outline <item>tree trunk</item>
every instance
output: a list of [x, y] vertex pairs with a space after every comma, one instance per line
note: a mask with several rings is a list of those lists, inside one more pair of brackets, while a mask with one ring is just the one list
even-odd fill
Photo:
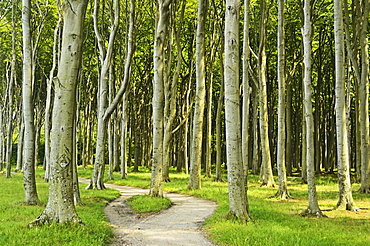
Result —
[[225, 27], [225, 98], [225, 114], [226, 136], [227, 163], [228, 167], [228, 180], [229, 202], [229, 215], [235, 217], [244, 222], [250, 219], [247, 196], [245, 174], [242, 160], [241, 141], [241, 134], [240, 130], [241, 125], [240, 110], [239, 85], [239, 23], [240, 1], [234, 0], [226, 0]]
[[266, 44], [266, 33], [267, 19], [266, 2], [265, 0], [261, 0], [261, 10], [260, 33], [260, 39], [259, 62], [259, 67], [260, 95], [260, 130], [262, 153], [262, 166], [261, 170], [262, 178], [262, 186], [273, 187], [275, 186], [272, 170], [271, 155], [270, 149], [269, 134], [268, 127], [269, 129], [268, 118], [267, 93], [267, 67]]
[[304, 101], [303, 99], [304, 107], [304, 113], [306, 128], [306, 149], [302, 149], [306, 152], [307, 170], [308, 196], [308, 206], [306, 210], [302, 212], [303, 215], [307, 215], [320, 217], [323, 216], [318, 204], [316, 188], [315, 182], [314, 161], [314, 142], [313, 129], [314, 125], [313, 118], [312, 106], [311, 71], [311, 57], [312, 53], [311, 42], [311, 8], [310, 1], [306, 0], [304, 2], [304, 25], [302, 31], [304, 50]]
[[49, 188], [49, 199], [45, 209], [41, 215], [35, 220], [28, 225], [30, 226], [55, 223], [64, 223], [68, 222], [77, 223], [82, 223], [76, 212], [74, 203], [73, 180], [73, 155], [73, 132], [74, 122], [76, 115], [76, 88], [82, 57], [82, 46], [84, 37], [83, 32], [83, 26], [87, 2], [86, 0], [78, 0], [71, 2], [63, 2], [61, 7], [64, 20], [63, 30], [61, 55], [55, 87], [52, 134]]
[[250, 90], [248, 68], [249, 70], [249, 58], [250, 54], [249, 43], [249, 29], [250, 13], [249, 15], [250, 9], [250, 0], [244, 0], [244, 23], [243, 32], [244, 36], [243, 41], [243, 60], [242, 64], [243, 76], [242, 81], [243, 85], [242, 118], [242, 157], [245, 174], [246, 178], [248, 176], [249, 160], [249, 123], [250, 101]]
[[361, 71], [361, 77], [359, 86], [360, 114], [361, 148], [361, 186], [360, 191], [363, 193], [370, 193], [370, 169], [369, 134], [369, 111], [368, 106], [369, 102], [369, 87], [368, 83], [369, 69], [368, 41], [367, 36], [368, 23], [369, 9], [369, 2], [364, 0], [363, 13], [363, 20], [361, 28], [360, 36], [361, 58], [361, 62], [362, 66]]
[[32, 99], [33, 95], [32, 89], [33, 87], [32, 68], [33, 58], [32, 54], [31, 27], [31, 5], [30, 0], [22, 0], [22, 19], [23, 41], [23, 81], [22, 90], [23, 110], [23, 114], [25, 126], [24, 137], [23, 164], [25, 197], [25, 202], [28, 204], [35, 204], [39, 203], [36, 187], [34, 162], [35, 150], [35, 141], [34, 118], [33, 119], [34, 112]]
[[105, 42], [99, 30], [98, 25], [99, 0], [95, 0], [93, 17], [94, 23], [94, 31], [97, 38], [97, 41], [100, 54], [99, 55], [101, 66], [99, 81], [98, 102], [99, 100], [98, 107], [99, 107], [97, 115], [98, 120], [97, 129], [96, 152], [93, 175], [92, 173], [91, 183], [85, 189], [105, 189], [104, 182], [105, 156], [105, 147], [107, 135], [107, 120], [106, 113], [108, 106], [107, 98], [108, 90], [108, 80], [109, 70], [111, 66], [114, 44], [119, 24], [120, 13], [119, 9], [120, 5], [118, 0], [114, 0], [114, 19], [111, 24], [110, 29], [111, 31], [109, 37], [107, 49], [105, 46]]
[[285, 73], [285, 45], [284, 24], [285, 20], [284, 13], [285, 0], [279, 0], [278, 3], [278, 68], [278, 72], [277, 70], [278, 78], [279, 95], [278, 106], [278, 136], [277, 155], [277, 159], [278, 175], [279, 187], [276, 196], [278, 196], [282, 199], [286, 199], [290, 197], [287, 187], [286, 168], [286, 126], [285, 128], [286, 120], [286, 96]]
[[158, 0], [157, 6], [158, 20], [155, 33], [154, 48], [154, 53], [153, 57], [154, 63], [153, 97], [152, 107], [153, 105], [153, 148], [152, 173], [150, 191], [150, 195], [156, 197], [162, 197], [163, 195], [162, 187], [163, 153], [163, 141], [164, 119], [164, 61], [164, 46], [167, 35], [168, 21], [170, 13], [170, 9], [169, 8], [172, 0], [165, 0], [167, 1]]
[[334, 0], [334, 21], [335, 43], [335, 55], [336, 81], [335, 92], [336, 98], [335, 102], [336, 118], [338, 165], [339, 200], [336, 207], [337, 209], [358, 210], [353, 200], [352, 195], [350, 179], [349, 150], [348, 146], [347, 123], [345, 100], [346, 100], [344, 66], [345, 68], [344, 59], [344, 40], [343, 25], [342, 2], [341, 0]]
[[192, 148], [190, 156], [190, 176], [189, 180], [188, 189], [201, 189], [201, 173], [202, 153], [203, 131], [204, 112], [205, 104], [205, 94], [206, 96], [205, 80], [205, 28], [208, 4], [208, 0], [198, 0], [198, 19], [196, 43], [196, 97], [193, 123]]

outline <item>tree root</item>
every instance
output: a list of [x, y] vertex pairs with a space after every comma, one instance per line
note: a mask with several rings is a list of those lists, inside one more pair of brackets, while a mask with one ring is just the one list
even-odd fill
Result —
[[214, 178], [213, 181], [216, 182], [227, 182], [222, 178]]
[[[54, 218], [50, 216], [45, 213], [42, 213], [38, 218], [28, 224], [29, 229], [30, 228], [35, 227], [40, 227], [46, 225], [50, 225], [55, 223], [63, 223], [58, 220], [60, 219], [58, 218]], [[84, 222], [83, 224], [82, 221], [78, 216], [73, 216], [69, 221], [63, 222], [65, 224], [77, 225], [81, 225], [84, 226]]]
[[318, 210], [320, 211], [313, 211], [309, 209], [305, 209], [307, 210], [302, 211], [299, 215], [303, 217], [316, 218], [327, 218], [327, 216], [322, 213], [322, 211]]
[[282, 200], [293, 199], [294, 199], [289, 193], [288, 191], [281, 191], [279, 190], [272, 196], [268, 198], [277, 198]]

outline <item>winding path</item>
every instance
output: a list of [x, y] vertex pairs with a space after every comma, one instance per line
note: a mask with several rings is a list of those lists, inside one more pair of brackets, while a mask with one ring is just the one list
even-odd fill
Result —
[[[106, 187], [115, 189], [121, 192], [121, 196], [110, 203], [105, 207], [105, 212], [109, 220], [113, 227], [116, 236], [111, 245], [117, 246], [136, 245], [134, 246], [145, 245], [195, 245], [199, 246], [216, 245], [205, 237], [203, 232], [200, 228], [206, 218], [212, 215], [216, 207], [216, 203], [186, 195], [171, 193], [165, 193], [165, 196], [169, 198], [173, 203], [172, 207], [161, 212], [153, 214], [144, 218], [139, 215], [133, 213], [124, 201], [131, 196], [139, 194], [148, 194], [149, 190], [138, 188], [105, 183]], [[78, 178], [81, 183], [89, 183], [90, 179]]]

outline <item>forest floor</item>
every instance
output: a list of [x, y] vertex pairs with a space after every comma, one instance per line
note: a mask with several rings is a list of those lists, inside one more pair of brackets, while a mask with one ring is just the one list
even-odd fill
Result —
[[[172, 202], [172, 206], [169, 208], [157, 213], [147, 214], [143, 215], [135, 214], [124, 201], [133, 195], [148, 194], [148, 190], [139, 188], [112, 184], [104, 184], [109, 188], [115, 189], [121, 192], [121, 196], [108, 204], [104, 210], [112, 226], [115, 236], [112, 242], [111, 246], [142, 245], [162, 245], [216, 245], [205, 237], [205, 234], [201, 227], [205, 219], [213, 214], [217, 204], [214, 202], [185, 195], [173, 193], [164, 193]], [[90, 179], [78, 178], [81, 183], [89, 183]]]

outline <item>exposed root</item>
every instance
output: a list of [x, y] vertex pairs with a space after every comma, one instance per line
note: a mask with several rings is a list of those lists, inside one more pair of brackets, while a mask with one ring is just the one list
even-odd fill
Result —
[[272, 196], [268, 198], [277, 198], [282, 200], [293, 199], [294, 199], [289, 193], [288, 191], [283, 191], [279, 190]]
[[303, 217], [318, 218], [327, 218], [327, 216], [322, 213], [322, 211], [318, 210], [320, 211], [313, 211], [309, 209], [305, 209], [307, 210], [302, 211], [299, 215]]
[[225, 215], [225, 219], [230, 220], [237, 223], [243, 224], [247, 224], [247, 222], [252, 221], [254, 221], [251, 218], [248, 214], [240, 216], [238, 216], [234, 213], [230, 211]]
[[264, 187], [270, 188], [274, 188], [275, 186], [276, 185], [272, 182], [264, 182], [259, 186], [261, 187], [266, 186]]
[[360, 193], [369, 194], [370, 194], [370, 187], [361, 187], [359, 190]]
[[226, 182], [222, 177], [220, 178], [214, 178], [214, 180], [212, 181], [217, 182]]
[[50, 225], [54, 223], [61, 223], [75, 225], [80, 225], [84, 226], [81, 219], [77, 216], [73, 216], [69, 221], [61, 222], [60, 222], [59, 218], [54, 218], [50, 216], [45, 213], [42, 213], [38, 218], [28, 224], [28, 227], [38, 227], [46, 225]]
[[85, 190], [94, 189], [98, 190], [102, 190], [106, 189], [106, 188], [104, 184], [94, 184], [91, 182], [86, 188], [85, 186]]

